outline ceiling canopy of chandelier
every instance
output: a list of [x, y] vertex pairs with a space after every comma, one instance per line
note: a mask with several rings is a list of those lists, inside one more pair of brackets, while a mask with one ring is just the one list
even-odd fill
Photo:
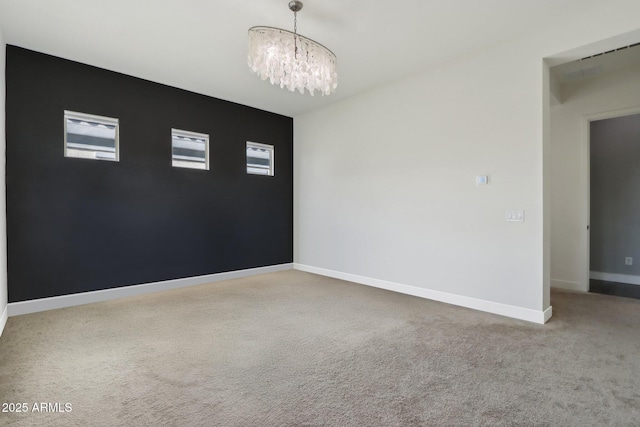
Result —
[[259, 75], [263, 80], [269, 79], [271, 84], [287, 88], [291, 91], [299, 90], [302, 95], [306, 88], [313, 97], [315, 91], [320, 91], [324, 95], [329, 95], [334, 92], [337, 86], [336, 58], [335, 54], [322, 45], [297, 33], [297, 12], [301, 10], [303, 5], [301, 1], [289, 1], [289, 9], [294, 12], [294, 32], [272, 27], [258, 26], [249, 29], [248, 64], [252, 71]]

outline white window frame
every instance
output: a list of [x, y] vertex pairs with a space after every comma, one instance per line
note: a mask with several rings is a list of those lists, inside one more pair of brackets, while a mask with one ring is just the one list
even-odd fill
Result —
[[[93, 160], [112, 161], [119, 162], [119, 157], [120, 153], [119, 146], [119, 119], [103, 116], [64, 110], [64, 156], [68, 158], [73, 158]], [[67, 121], [68, 119], [85, 121], [89, 121], [94, 123], [98, 123], [111, 126], [115, 126], [115, 142], [114, 146], [115, 154], [115, 159], [106, 158], [93, 157], [84, 157], [71, 154], [68, 149], [70, 149], [68, 140]]]
[[[210, 162], [209, 158], [210, 152], [209, 142], [210, 138], [208, 134], [201, 133], [172, 128], [171, 131], [171, 157], [172, 167], [177, 167], [186, 169], [199, 170], [210, 170]], [[175, 159], [173, 153], [173, 144], [174, 136], [201, 139], [205, 140], [205, 169], [200, 168], [192, 167], [184, 165], [176, 164], [175, 161], [180, 161], [180, 159]], [[186, 162], [190, 162], [187, 159]]]
[[246, 165], [247, 169], [247, 174], [255, 175], [268, 176], [275, 176], [275, 147], [272, 145], [246, 141], [245, 155], [246, 157], [246, 150], [250, 148], [254, 148], [259, 149], [266, 150], [270, 152], [270, 161], [269, 165], [267, 169], [268, 173], [260, 173], [252, 172], [249, 170], [248, 157]]

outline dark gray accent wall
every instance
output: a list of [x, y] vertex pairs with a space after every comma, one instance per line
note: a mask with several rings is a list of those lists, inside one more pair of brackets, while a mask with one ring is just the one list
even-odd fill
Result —
[[[591, 197], [590, 270], [594, 271], [630, 275], [640, 275], [640, 114], [590, 122], [590, 160], [591, 180], [590, 187]], [[633, 257], [633, 266], [625, 265], [625, 257]]]
[[[6, 111], [7, 159], [7, 224], [9, 301], [13, 302], [293, 262], [293, 122], [290, 118], [8, 45], [6, 67], [7, 90]], [[120, 162], [65, 158], [63, 154], [63, 110], [69, 110], [120, 119]], [[171, 167], [171, 128], [210, 134], [210, 171], [204, 171]], [[275, 145], [276, 168], [274, 177], [246, 175], [246, 140]]]

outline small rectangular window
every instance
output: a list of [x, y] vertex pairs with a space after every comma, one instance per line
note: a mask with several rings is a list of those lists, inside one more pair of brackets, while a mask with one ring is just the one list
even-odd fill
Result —
[[65, 157], [69, 157], [102, 160], [119, 161], [119, 138], [118, 119], [70, 111], [64, 111], [64, 126], [65, 140], [64, 153]]
[[246, 148], [247, 166], [247, 174], [253, 174], [274, 176], [274, 147], [275, 146], [251, 142], [247, 142]]
[[176, 129], [172, 129], [172, 166], [177, 167], [206, 170], [209, 170], [209, 135]]

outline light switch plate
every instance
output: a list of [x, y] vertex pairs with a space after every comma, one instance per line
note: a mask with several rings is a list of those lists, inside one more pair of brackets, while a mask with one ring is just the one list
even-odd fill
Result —
[[524, 220], [524, 210], [509, 210], [505, 212], [505, 220], [509, 222], [523, 222]]

